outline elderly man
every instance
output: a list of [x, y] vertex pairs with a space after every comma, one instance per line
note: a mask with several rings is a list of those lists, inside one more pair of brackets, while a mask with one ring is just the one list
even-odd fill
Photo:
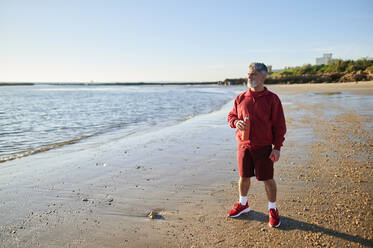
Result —
[[249, 212], [250, 208], [247, 200], [247, 196], [250, 185], [250, 177], [256, 176], [256, 179], [264, 182], [266, 192], [268, 200], [269, 224], [272, 227], [279, 227], [281, 223], [278, 210], [276, 207], [276, 183], [273, 178], [274, 170], [274, 162], [278, 161], [280, 157], [280, 149], [283, 143], [286, 130], [285, 119], [281, 102], [278, 96], [269, 90], [263, 85], [267, 74], [267, 67], [262, 63], [253, 63], [249, 66], [248, 75], [248, 90], [238, 95], [235, 100], [234, 105], [228, 116], [228, 121], [231, 127], [236, 129], [236, 137], [238, 141], [237, 154], [239, 177], [239, 192], [240, 194], [239, 201], [229, 213], [229, 217], [237, 217], [243, 213]]

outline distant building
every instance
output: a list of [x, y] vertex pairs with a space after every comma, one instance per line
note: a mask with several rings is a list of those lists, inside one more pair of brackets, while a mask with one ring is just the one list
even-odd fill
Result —
[[331, 62], [332, 58], [332, 53], [325, 53], [324, 52], [323, 57], [316, 58], [316, 65], [323, 65], [321, 64], [327, 65], [330, 60]]

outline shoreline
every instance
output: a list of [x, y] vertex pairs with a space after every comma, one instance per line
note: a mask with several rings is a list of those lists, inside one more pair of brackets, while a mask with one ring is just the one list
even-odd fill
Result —
[[[343, 110], [335, 116], [325, 116], [319, 111], [320, 103], [308, 106], [293, 99], [292, 94], [301, 94], [301, 86], [286, 89], [278, 85], [268, 85], [269, 89], [280, 94], [290, 93], [286, 99], [294, 104], [284, 105], [289, 129], [279, 162], [275, 168], [275, 177], [279, 187], [278, 203], [283, 222], [283, 228], [270, 230], [267, 226], [266, 201], [262, 184], [254, 180], [249, 195], [253, 211], [239, 219], [227, 219], [226, 214], [237, 200], [236, 181], [239, 177], [236, 170], [234, 130], [229, 128], [226, 122], [226, 111], [230, 110], [232, 102], [227, 103], [223, 108], [210, 114], [200, 115], [166, 129], [157, 130], [151, 133], [140, 133], [126, 140], [113, 138], [111, 142], [104, 144], [97, 142], [81, 142], [42, 154], [38, 154], [3, 164], [0, 176], [1, 214], [0, 233], [1, 247], [25, 246], [30, 247], [60, 246], [87, 247], [97, 246], [108, 247], [251, 247], [286, 246], [291, 240], [295, 247], [317, 246], [340, 247], [349, 244], [354, 248], [372, 244], [372, 234], [368, 232], [372, 228], [371, 200], [372, 176], [371, 150], [369, 146], [372, 129], [363, 125], [373, 119]], [[350, 91], [354, 94], [364, 92], [372, 86], [358, 83], [362, 88], [353, 90], [347, 85], [337, 91]], [[304, 87], [303, 92], [321, 91], [328, 92], [336, 91], [333, 87], [309, 88]], [[352, 154], [346, 144], [350, 138], [357, 140]], [[152, 210], [157, 219], [149, 219], [147, 215]], [[349, 180], [349, 187], [344, 187], [343, 180]], [[321, 107], [334, 109], [333, 103]], [[360, 151], [364, 151], [364, 160], [360, 161]], [[304, 140], [304, 135], [311, 135], [312, 139]], [[299, 112], [298, 108], [305, 109], [307, 113]]]
[[188, 85], [218, 85], [218, 82], [126, 82], [106, 83], [102, 83], [78, 82], [74, 83], [64, 82], [59, 83], [55, 82], [49, 82], [51, 83], [45, 82], [33, 82], [11, 83], [1, 83], [0, 81], [0, 86], [35, 86], [42, 85], [63, 86], [117, 86], [167, 86]]
[[[224, 81], [213, 81], [209, 82], [125, 82], [105, 83], [75, 82], [77, 83], [63, 82], [60, 83], [56, 82], [22, 82], [17, 83], [15, 82], [0, 82], [0, 86], [33, 86], [43, 85], [66, 86], [124, 86], [167, 86], [190, 85], [204, 85], [227, 86], [225, 87], [234, 86], [244, 86], [243, 84], [229, 85], [224, 85]], [[324, 85], [339, 85], [338, 87], [344, 86], [350, 84], [360, 85], [363, 84], [371, 84], [373, 81], [357, 81], [355, 82], [332, 82], [310, 83], [299, 83], [269, 84], [266, 85], [270, 86], [292, 86], [297, 85], [298, 87], [302, 87], [305, 85], [313, 85], [317, 86]]]

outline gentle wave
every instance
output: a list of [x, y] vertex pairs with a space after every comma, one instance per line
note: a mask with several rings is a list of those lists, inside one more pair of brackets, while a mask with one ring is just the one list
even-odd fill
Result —
[[84, 139], [94, 136], [95, 135], [91, 135], [87, 136], [84, 136], [74, 139], [66, 141], [60, 142], [53, 144], [47, 145], [37, 149], [23, 152], [23, 153], [10, 156], [6, 157], [1, 157], [0, 159], [0, 163], [6, 162], [12, 160], [28, 156], [38, 153], [44, 152], [49, 150], [64, 146], [64, 145], [73, 144], [78, 142]]
[[[13, 155], [5, 157], [0, 157], [0, 163], [3, 163], [12, 160], [16, 159], [21, 158], [35, 154], [48, 151], [54, 149], [59, 148], [63, 146], [77, 143], [85, 139], [99, 135], [106, 133], [124, 126], [124, 124], [115, 124], [117, 125], [112, 125], [106, 128], [105, 131], [100, 131], [90, 135], [85, 135], [78, 138], [76, 138], [69, 140], [43, 146], [34, 150], [24, 151], [18, 154]], [[199, 114], [195, 112], [191, 114], [180, 120], [181, 121], [185, 121], [193, 118], [197, 116]], [[128, 132], [127, 136], [128, 135], [135, 133], [136, 132]], [[214, 110], [211, 110], [210, 113], [214, 112]], [[224, 103], [220, 105], [223, 107]]]

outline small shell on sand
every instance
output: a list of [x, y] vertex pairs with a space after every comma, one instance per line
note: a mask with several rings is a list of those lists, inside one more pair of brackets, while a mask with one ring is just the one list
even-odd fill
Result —
[[153, 210], [152, 211], [151, 210], [147, 216], [150, 218], [148, 219], [164, 219], [164, 217], [157, 212], [158, 211]]

